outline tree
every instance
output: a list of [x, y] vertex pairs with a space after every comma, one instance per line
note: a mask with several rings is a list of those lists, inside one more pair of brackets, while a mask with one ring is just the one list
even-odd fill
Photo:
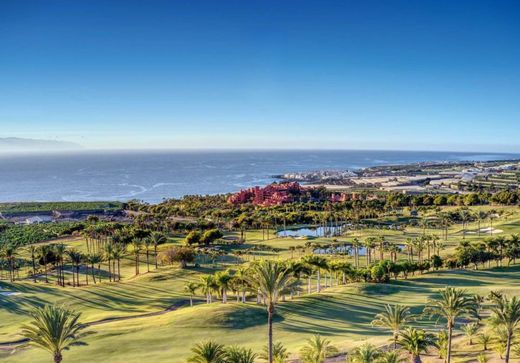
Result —
[[400, 305], [391, 305], [387, 304], [383, 312], [377, 314], [375, 318], [372, 322], [372, 325], [375, 326], [385, 328], [391, 330], [393, 334], [394, 348], [395, 350], [397, 347], [397, 341], [401, 329], [410, 319], [410, 311], [409, 307], [404, 306]]
[[352, 363], [371, 363], [375, 362], [377, 358], [382, 354], [373, 344], [365, 343], [355, 349], [350, 355], [349, 360]]
[[184, 287], [184, 291], [188, 293], [190, 296], [190, 306], [193, 306], [193, 297], [200, 286], [200, 285], [194, 282], [188, 282]]
[[300, 351], [300, 358], [303, 363], [324, 363], [325, 359], [329, 356], [338, 352], [336, 347], [332, 346], [330, 340], [323, 338], [319, 335], [314, 335], [313, 337], [307, 340], [305, 345]]
[[433, 336], [427, 333], [423, 330], [419, 330], [415, 328], [411, 328], [409, 327], [402, 332], [398, 340], [398, 344], [402, 346], [402, 348], [410, 354], [410, 359], [411, 363], [421, 363], [420, 353], [427, 352], [429, 347], [433, 345], [435, 341]]
[[479, 327], [477, 323], [473, 322], [474, 323], [469, 323], [465, 325], [462, 327], [462, 331], [464, 332], [467, 337], [469, 341], [469, 345], [472, 345], [473, 343], [473, 339], [478, 331]]
[[388, 351], [381, 353], [381, 355], [377, 358], [376, 362], [379, 363], [402, 363], [406, 361], [406, 359], [402, 358], [399, 353], [399, 351]]
[[157, 249], [158, 245], [165, 243], [167, 239], [166, 238], [162, 233], [156, 232], [152, 232], [149, 237], [154, 247], [155, 261], [155, 267], [157, 270], [158, 266], [158, 254]]
[[91, 253], [86, 255], [86, 263], [90, 264], [91, 266], [91, 271], [94, 284], [96, 284], [95, 267], [96, 265], [100, 265], [103, 260], [103, 258], [102, 254], [98, 253]]
[[184, 241], [185, 245], [190, 246], [199, 243], [201, 239], [201, 235], [200, 231], [194, 230], [190, 232], [189, 232]]
[[[275, 363], [285, 363], [289, 356], [289, 353], [282, 343], [278, 342], [274, 342], [276, 343], [273, 343], [272, 351], [273, 361]], [[269, 349], [268, 345], [265, 345], [262, 352], [260, 353], [258, 357], [263, 360], [268, 361], [269, 359]]]
[[248, 279], [253, 291], [257, 291], [259, 295], [263, 297], [266, 305], [267, 305], [268, 321], [268, 362], [273, 363], [273, 335], [272, 330], [275, 307], [281, 295], [291, 281], [291, 274], [289, 269], [283, 264], [281, 262], [269, 260], [263, 260], [251, 266], [251, 272]]
[[47, 305], [42, 308], [35, 309], [31, 314], [33, 321], [28, 325], [23, 326], [22, 331], [22, 335], [28, 339], [30, 344], [39, 347], [48, 351], [52, 354], [55, 363], [60, 363], [62, 360], [62, 354], [64, 350], [68, 350], [70, 347], [85, 344], [79, 340], [86, 335], [80, 331], [85, 327], [79, 321], [80, 314], [59, 306], [51, 305]]
[[447, 363], [450, 363], [451, 359], [451, 345], [454, 325], [457, 318], [471, 314], [476, 315], [477, 313], [477, 305], [475, 299], [467, 294], [466, 291], [450, 287], [447, 287], [440, 292], [440, 298], [436, 299], [430, 299], [423, 313], [433, 316], [437, 316], [446, 320], [448, 333]]
[[224, 345], [216, 343], [212, 341], [206, 341], [196, 344], [191, 350], [193, 354], [188, 360], [188, 362], [197, 363], [226, 363], [226, 353]]
[[209, 303], [208, 304], [212, 302], [212, 295], [213, 291], [217, 288], [217, 285], [214, 276], [209, 274], [207, 275], [200, 276], [200, 286], [202, 290], [202, 291], [206, 296], [206, 303]]
[[232, 281], [232, 277], [228, 270], [224, 271], [220, 271], [215, 274], [215, 281], [220, 290], [220, 291], [222, 298], [222, 303], [227, 303], [227, 291], [229, 290], [231, 281]]
[[488, 349], [488, 345], [491, 343], [492, 339], [491, 335], [484, 333], [482, 333], [477, 336], [477, 341], [480, 345], [481, 343], [484, 351], [485, 351]]
[[491, 307], [492, 316], [491, 317], [491, 321], [495, 326], [502, 327], [507, 335], [505, 357], [505, 363], [509, 363], [511, 346], [515, 330], [517, 329], [520, 323], [520, 300], [515, 296], [510, 299], [505, 296], [501, 296], [493, 299], [495, 306]]
[[135, 275], [139, 275], [139, 260], [140, 252], [142, 248], [142, 240], [140, 239], [134, 239], [131, 244], [132, 244], [133, 249], [133, 253], [135, 257]]
[[[73, 266], [74, 269], [72, 273], [73, 275], [73, 287], [78, 286], [80, 286], [79, 277], [79, 273], [80, 265], [83, 260], [83, 254], [80, 252], [76, 250], [69, 250], [67, 252], [70, 261]], [[74, 278], [75, 274], [77, 276]]]
[[225, 349], [226, 357], [225, 363], [254, 363], [256, 359], [257, 355], [251, 349], [247, 349], [242, 347], [232, 346]]
[[14, 274], [16, 257], [18, 254], [16, 245], [15, 245], [11, 243], [7, 243], [0, 251], [0, 257], [3, 257], [6, 261], [8, 265], [9, 274], [9, 278], [12, 283], [14, 280]]

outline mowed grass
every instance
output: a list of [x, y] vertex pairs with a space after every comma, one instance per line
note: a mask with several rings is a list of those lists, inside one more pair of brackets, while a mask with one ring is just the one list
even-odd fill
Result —
[[[323, 294], [302, 297], [281, 304], [275, 329], [276, 337], [289, 347], [294, 355], [312, 333], [326, 334], [341, 350], [347, 350], [366, 338], [376, 344], [384, 344], [389, 335], [382, 331], [370, 327], [369, 323], [386, 302], [413, 305], [417, 313], [426, 300], [446, 285], [463, 287], [482, 294], [496, 288], [517, 295], [520, 291], [517, 281], [520, 276], [520, 267], [479, 271], [458, 271], [431, 273], [405, 281], [400, 280], [387, 285], [377, 284], [355, 284], [327, 289]], [[185, 361], [191, 347], [201, 340], [211, 338], [227, 344], [240, 344], [258, 350], [265, 344], [266, 318], [264, 308], [253, 303], [244, 304], [227, 304], [215, 303], [210, 305], [200, 304], [192, 308], [186, 307], [163, 315], [109, 323], [92, 327], [96, 333], [87, 339], [88, 347], [76, 347], [65, 355], [66, 361], [81, 362], [101, 361], [108, 362], [135, 362], [139, 361], [176, 362]], [[16, 296], [0, 296], [0, 342], [18, 339], [21, 326], [31, 320], [28, 314], [34, 307], [49, 303], [65, 304], [82, 314], [83, 322], [161, 311], [175, 304], [189, 301], [182, 288], [187, 281], [197, 281], [201, 274], [210, 273], [226, 267], [235, 268], [236, 257], [227, 256], [216, 266], [205, 264], [202, 268], [181, 270], [177, 267], [165, 266], [147, 273], [143, 254], [140, 267], [142, 275], [134, 277], [134, 263], [130, 254], [122, 263], [122, 282], [109, 284], [105, 275], [103, 283], [94, 286], [90, 277], [90, 286], [78, 288], [56, 286], [51, 277], [51, 283], [25, 281], [12, 284], [0, 282], [0, 290], [22, 292]], [[298, 258], [300, 253], [289, 251], [290, 246], [304, 245], [306, 240], [287, 238], [277, 238], [272, 234], [270, 240], [263, 240], [261, 231], [248, 231], [246, 245], [225, 247], [227, 250], [244, 249], [261, 244], [279, 248], [281, 252], [255, 251], [241, 257], [245, 261], [260, 258]], [[312, 239], [312, 243], [350, 242], [355, 235], [362, 240], [368, 236], [381, 235], [395, 243], [401, 243], [410, 238], [422, 235], [422, 228], [408, 228], [405, 233], [396, 231], [367, 229], [355, 231], [346, 237]], [[45, 362], [49, 358], [45, 352], [31, 348], [18, 350], [13, 354], [0, 350], [0, 360], [10, 362]], [[502, 236], [520, 232], [520, 214], [518, 208], [507, 208], [508, 216], [493, 221], [493, 227], [503, 230]], [[452, 225], [449, 231], [449, 237], [442, 254], [451, 254], [462, 239], [461, 225]], [[482, 241], [487, 235], [477, 236], [477, 223], [471, 223], [467, 228], [466, 240], [473, 242]], [[85, 252], [85, 243], [79, 238], [64, 243]], [[175, 237], [160, 249], [181, 243], [182, 237]], [[427, 233], [442, 234], [440, 230], [429, 229]], [[489, 227], [484, 222], [480, 228]]]
[[[368, 339], [374, 344], [385, 344], [390, 335], [383, 330], [371, 327], [370, 323], [376, 313], [382, 310], [385, 303], [412, 305], [414, 313], [420, 313], [428, 298], [435, 297], [439, 289], [447, 285], [464, 288], [473, 293], [485, 294], [494, 289], [518, 295], [520, 291], [520, 266], [507, 267], [488, 270], [463, 270], [434, 272], [406, 280], [393, 281], [389, 284], [355, 284], [326, 289], [323, 293], [296, 298], [292, 301], [280, 303], [275, 321], [275, 340], [283, 342], [295, 356], [307, 337], [317, 333], [327, 336], [341, 351], [346, 351]], [[229, 301], [228, 305], [217, 302], [210, 305], [198, 304], [192, 308], [186, 307], [163, 315], [116, 322], [95, 326], [88, 329], [96, 332], [85, 340], [89, 346], [75, 347], [65, 354], [65, 362], [140, 362], [144, 361], [163, 362], [184, 362], [190, 353], [190, 349], [197, 341], [212, 339], [225, 344], [239, 344], [260, 351], [266, 340], [266, 313], [264, 308], [251, 302], [244, 304]], [[14, 354], [0, 353], [0, 358], [6, 362], [46, 362], [50, 359], [48, 353], [34, 348], [18, 349]], [[434, 323], [420, 318], [415, 324], [429, 328], [435, 328]], [[466, 355], [461, 350], [456, 355]]]

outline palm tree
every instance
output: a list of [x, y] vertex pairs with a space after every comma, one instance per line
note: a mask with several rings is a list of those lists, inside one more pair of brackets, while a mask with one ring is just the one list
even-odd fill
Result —
[[152, 238], [145, 238], [144, 241], [145, 248], [145, 252], [147, 268], [147, 272], [150, 272], [150, 263], [149, 263], [150, 247], [152, 246], [153, 242], [151, 239]]
[[[117, 263], [117, 273], [115, 277], [119, 282], [121, 279], [121, 273], [120, 266], [121, 258], [123, 258], [126, 254], [127, 250], [127, 246], [125, 244], [121, 243], [117, 243], [113, 244], [112, 257], [114, 264]], [[116, 268], [116, 266], [114, 266], [114, 271]]]
[[452, 337], [455, 320], [459, 317], [470, 314], [477, 315], [477, 304], [474, 298], [468, 295], [465, 290], [462, 290], [450, 287], [447, 287], [440, 292], [440, 299], [431, 299], [423, 312], [432, 316], [437, 316], [446, 320], [447, 324], [448, 336], [447, 363], [450, 363], [451, 357], [451, 347]]
[[477, 341], [480, 345], [481, 343], [484, 351], [485, 351], [488, 349], [488, 345], [491, 343], [492, 339], [491, 335], [490, 335], [486, 333], [482, 333], [477, 336]]
[[[113, 275], [115, 275], [113, 271], [112, 270], [111, 264], [113, 255], [113, 244], [111, 243], [109, 243], [104, 246], [104, 256], [107, 261], [108, 267], [109, 281], [113, 281], [112, 280]], [[115, 276], [114, 279], [115, 281]]]
[[56, 263], [58, 276], [58, 285], [65, 287], [64, 269], [64, 255], [66, 252], [66, 246], [62, 243], [57, 243], [52, 246], [53, 248], [53, 252], [56, 258]]
[[227, 303], [227, 291], [229, 290], [231, 281], [232, 281], [232, 277], [229, 272], [230, 271], [220, 271], [215, 274], [215, 281], [219, 288], [222, 299], [222, 303]]
[[36, 284], [37, 281], [36, 276], [36, 261], [35, 263], [36, 257], [37, 249], [34, 245], [30, 245], [29, 247], [29, 251], [31, 256], [32, 268], [32, 274], [33, 280]]
[[418, 330], [415, 328], [411, 328], [409, 327], [402, 332], [398, 340], [398, 344], [406, 351], [410, 354], [410, 359], [411, 363], [421, 363], [420, 353], [427, 352], [428, 348], [434, 344], [434, 337], [423, 330]]
[[94, 284], [96, 284], [95, 267], [95, 266], [100, 264], [103, 260], [103, 256], [99, 253], [91, 253], [86, 255], [86, 263], [91, 265], [91, 271]]
[[321, 290], [321, 270], [326, 268], [327, 266], [327, 259], [326, 259], [322, 257], [313, 255], [308, 255], [310, 256], [305, 256], [304, 261], [307, 264], [312, 267], [316, 270], [317, 278], [316, 286], [318, 294]]
[[192, 308], [193, 304], [193, 294], [194, 296], [196, 292], [200, 285], [194, 282], [189, 282], [184, 286], [184, 290], [190, 295], [190, 305]]
[[267, 304], [268, 320], [268, 362], [273, 363], [273, 335], [272, 331], [273, 323], [273, 316], [275, 311], [275, 307], [281, 295], [291, 281], [291, 274], [289, 269], [283, 264], [281, 262], [269, 260], [262, 260], [258, 263], [254, 264], [251, 268], [251, 272], [247, 279], [254, 291], [257, 291], [264, 299], [266, 306]]
[[207, 274], [209, 275], [206, 275], [200, 276], [200, 286], [202, 290], [202, 291], [206, 296], [206, 303], [209, 303], [208, 304], [212, 302], [212, 294], [215, 289], [217, 286], [215, 279], [213, 275]]
[[142, 248], [142, 240], [140, 239], [134, 239], [131, 244], [132, 244], [133, 249], [133, 253], [135, 257], [135, 275], [139, 275], [139, 258], [140, 252]]
[[507, 335], [505, 357], [505, 363], [509, 363], [510, 355], [510, 350], [514, 333], [520, 324], [520, 300], [515, 296], [510, 299], [505, 296], [501, 296], [493, 299], [495, 306], [491, 307], [492, 317], [491, 315], [491, 320], [494, 325], [503, 329]]
[[469, 323], [465, 325], [462, 327], [462, 331], [464, 332], [467, 337], [469, 341], [469, 345], [472, 345], [473, 343], [473, 339], [478, 331], [479, 327], [479, 326], [477, 323], [473, 322], [474, 323]]
[[241, 347], [236, 346], [232, 346], [225, 349], [226, 357], [225, 363], [254, 363], [258, 355], [251, 350], [252, 349], [248, 349]]
[[47, 305], [42, 308], [38, 308], [31, 313], [33, 320], [30, 325], [23, 326], [22, 335], [28, 339], [30, 344], [39, 347], [48, 351], [52, 354], [55, 363], [60, 363], [62, 360], [62, 354], [64, 350], [68, 350], [72, 346], [85, 344], [79, 340], [85, 335], [81, 330], [85, 327], [78, 322], [80, 314], [59, 306], [51, 305]]
[[377, 363], [402, 363], [406, 361], [406, 359], [400, 356], [399, 351], [387, 351], [381, 354], [376, 360]]
[[[80, 265], [83, 260], [83, 256], [82, 253], [76, 250], [68, 250], [67, 253], [72, 264], [75, 270], [72, 271], [73, 277], [73, 287], [78, 286], [80, 286], [79, 277], [79, 273]], [[75, 277], [76, 274], [76, 279]]]
[[216, 343], [212, 341], [207, 341], [196, 344], [191, 350], [193, 354], [188, 360], [189, 362], [196, 363], [225, 363], [226, 359], [226, 353], [224, 345]]
[[300, 351], [300, 358], [303, 363], [323, 363], [327, 357], [338, 352], [337, 348], [331, 345], [330, 340], [321, 337], [320, 335], [316, 334], [311, 338], [306, 340], [306, 344]]
[[40, 245], [38, 249], [38, 253], [44, 266], [44, 270], [45, 282], [47, 283], [49, 282], [48, 278], [47, 263], [47, 258], [50, 251], [50, 246], [48, 245]]
[[158, 256], [157, 250], [157, 246], [160, 244], [165, 243], [167, 239], [166, 238], [162, 233], [158, 232], [152, 232], [149, 237], [154, 247], [155, 263], [155, 267], [157, 270], [158, 266], [158, 260], [157, 256]]
[[[289, 356], [289, 353], [282, 343], [278, 342], [274, 342], [276, 343], [273, 343], [272, 351], [273, 361], [275, 363], [285, 363]], [[265, 345], [262, 352], [260, 353], [258, 357], [263, 360], [268, 361], [269, 359], [269, 346]]]
[[371, 363], [375, 362], [377, 358], [382, 354], [373, 344], [365, 343], [355, 349], [350, 355], [349, 361], [352, 363]]
[[9, 276], [10, 281], [13, 282], [15, 274], [14, 275], [16, 256], [18, 255], [17, 248], [14, 244], [10, 243], [7, 243], [0, 251], [0, 257], [3, 257], [7, 263], [8, 264]]
[[409, 307], [404, 306], [400, 305], [392, 305], [386, 304], [384, 312], [378, 313], [372, 323], [373, 326], [382, 327], [391, 330], [393, 333], [394, 349], [398, 348], [397, 347], [397, 340], [401, 329], [410, 319], [410, 311]]

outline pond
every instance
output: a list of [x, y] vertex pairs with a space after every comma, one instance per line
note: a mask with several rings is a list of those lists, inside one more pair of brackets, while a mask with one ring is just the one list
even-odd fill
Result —
[[332, 226], [322, 227], [324, 226], [316, 227], [306, 227], [291, 229], [287, 229], [278, 231], [277, 234], [278, 237], [327, 237], [338, 236], [342, 234], [346, 227], [345, 225], [340, 225], [336, 226]]
[[[354, 250], [350, 244], [345, 244], [345, 245], [323, 248], [317, 248], [313, 250], [314, 255], [315, 254], [342, 254], [347, 253], [351, 256], [355, 255], [354, 254]], [[359, 254], [359, 256], [366, 256], [366, 247], [360, 247], [358, 248]], [[399, 247], [402, 252], [405, 248], [405, 245], [400, 244], [396, 245]]]

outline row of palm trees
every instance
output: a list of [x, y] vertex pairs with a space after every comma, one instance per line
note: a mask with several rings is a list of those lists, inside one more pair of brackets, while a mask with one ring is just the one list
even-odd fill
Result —
[[[106, 263], [108, 271], [108, 280], [113, 281], [120, 281], [121, 275], [121, 260], [132, 254], [135, 264], [135, 275], [140, 274], [141, 255], [145, 255], [145, 262], [149, 273], [151, 264], [158, 268], [158, 245], [166, 241], [165, 235], [153, 231], [147, 238], [136, 238], [125, 243], [115, 241], [119, 239], [101, 238], [94, 240], [92, 236], [86, 239], [87, 253], [80, 252], [76, 249], [69, 249], [62, 243], [31, 245], [25, 248], [30, 258], [30, 262], [20, 257], [22, 248], [13, 243], [3, 244], [0, 249], [0, 260], [7, 268], [9, 281], [14, 282], [21, 265], [30, 266], [32, 279], [37, 283], [38, 271], [41, 265], [44, 281], [49, 283], [49, 265], [54, 266], [57, 285], [65, 286], [65, 267], [68, 263], [72, 268], [72, 286], [80, 286], [80, 270], [84, 269], [85, 284], [89, 284], [89, 269], [94, 284], [102, 279], [101, 265]], [[152, 256], [155, 261], [151, 262]]]

